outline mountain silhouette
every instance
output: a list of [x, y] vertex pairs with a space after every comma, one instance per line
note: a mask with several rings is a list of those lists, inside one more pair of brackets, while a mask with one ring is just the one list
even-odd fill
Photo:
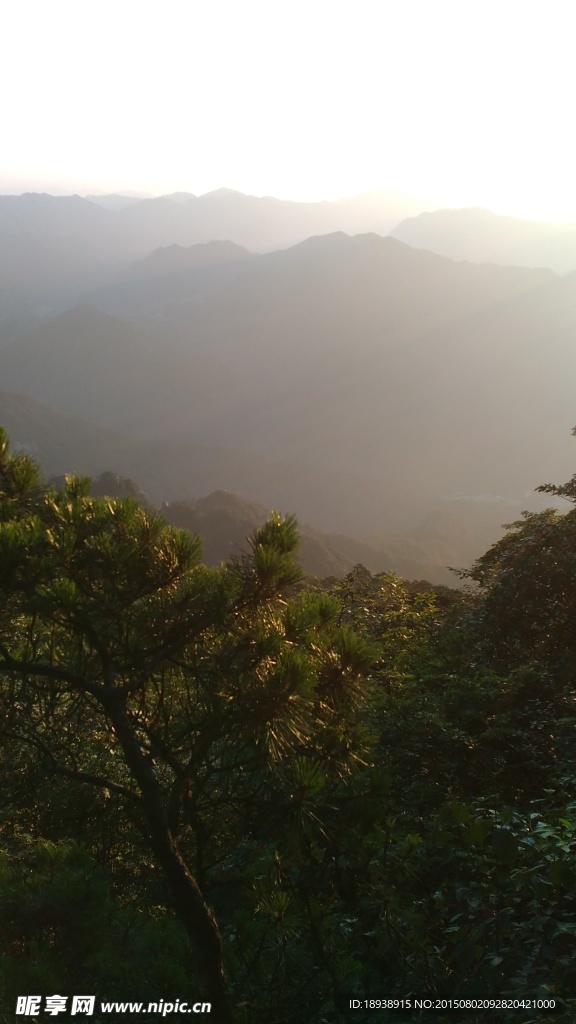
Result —
[[341, 229], [352, 233], [371, 230], [386, 234], [399, 220], [421, 208], [415, 200], [393, 194], [377, 193], [332, 203], [298, 203], [273, 198], [249, 196], [225, 188], [202, 196], [184, 193], [152, 198], [117, 196], [102, 197], [54, 196], [43, 193], [26, 193], [20, 196], [0, 196], [0, 306], [4, 317], [20, 314], [43, 316], [54, 314], [85, 298], [86, 292], [110, 280], [117, 271], [149, 255], [155, 249], [176, 245], [186, 247], [223, 238], [254, 251], [265, 251], [291, 245], [311, 235]]
[[422, 213], [404, 220], [391, 231], [392, 236], [412, 246], [429, 250], [456, 260], [469, 260], [476, 263], [486, 262], [533, 267], [549, 267], [561, 275], [576, 270], [576, 224], [553, 224], [500, 215], [481, 208], [460, 209], [446, 209]]

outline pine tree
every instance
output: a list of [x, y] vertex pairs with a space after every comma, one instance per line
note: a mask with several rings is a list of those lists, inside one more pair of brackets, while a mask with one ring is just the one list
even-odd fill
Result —
[[324, 595], [288, 596], [301, 574], [293, 559], [299, 538], [294, 518], [275, 515], [252, 537], [250, 554], [230, 566], [211, 570], [201, 564], [198, 539], [171, 526], [132, 499], [89, 498], [90, 480], [68, 477], [62, 490], [42, 487], [37, 467], [27, 455], [11, 455], [5, 434], [0, 435], [0, 673], [6, 744], [13, 738], [25, 749], [27, 766], [106, 790], [139, 824], [194, 951], [199, 980], [219, 1022], [232, 1022], [220, 930], [203, 891], [206, 858], [226, 840], [216, 836], [218, 817], [229, 815], [236, 800], [250, 801], [272, 767], [288, 757], [303, 754], [345, 762], [350, 753], [343, 723], [348, 709], [363, 699], [363, 682], [373, 654], [368, 644], [338, 624], [338, 604]]

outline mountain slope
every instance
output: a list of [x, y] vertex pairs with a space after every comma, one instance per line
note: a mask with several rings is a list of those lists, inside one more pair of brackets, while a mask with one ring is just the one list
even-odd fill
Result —
[[44, 402], [69, 415], [80, 416], [122, 432], [150, 434], [177, 433], [190, 427], [190, 420], [224, 412], [229, 394], [237, 389], [234, 372], [208, 352], [181, 351], [176, 362], [167, 349], [164, 332], [116, 318], [89, 305], [83, 305], [61, 314], [0, 350], [0, 377], [5, 387]]
[[133, 295], [134, 281], [93, 297], [115, 313], [83, 307], [65, 314], [0, 351], [0, 372], [3, 386], [49, 402], [65, 413], [90, 417], [95, 423], [142, 437], [232, 448], [307, 467], [308, 473], [354, 474], [418, 495], [421, 505], [450, 496], [486, 493], [516, 497], [537, 484], [549, 465], [544, 450], [555, 440], [560, 462], [569, 454], [570, 381], [574, 379], [574, 286], [547, 270], [460, 263], [374, 235], [350, 237], [338, 234], [310, 239], [289, 250], [212, 265], [181, 267], [190, 254], [177, 252], [177, 272], [150, 274]]
[[46, 478], [70, 472], [97, 476], [108, 470], [135, 480], [154, 504], [202, 495], [217, 489], [231, 491], [269, 508], [295, 513], [301, 521], [315, 522], [325, 530], [361, 533], [399, 527], [406, 519], [406, 509], [416, 504], [415, 493], [397, 488], [393, 483], [353, 473], [318, 470], [281, 460], [269, 459], [237, 450], [158, 439], [139, 440], [88, 423], [78, 418], [60, 413], [35, 400], [17, 394], [0, 392], [0, 422], [8, 429], [14, 447], [29, 451], [42, 465]]
[[[391, 516], [390, 495], [386, 514], [381, 514], [386, 492], [373, 482], [352, 476], [339, 478], [328, 473], [311, 476], [285, 463], [276, 465], [233, 452], [166, 443], [144, 443], [88, 425], [79, 419], [65, 416], [22, 396], [0, 392], [0, 421], [8, 430], [13, 450], [27, 450], [42, 466], [46, 477], [61, 482], [64, 474], [74, 472], [93, 476], [95, 494], [136, 495], [161, 506], [168, 521], [199, 534], [203, 540], [205, 560], [212, 565], [244, 551], [247, 536], [268, 517], [270, 508], [297, 512], [302, 522], [316, 513], [335, 529], [362, 523], [356, 504], [365, 504], [366, 528], [398, 528], [402, 518]], [[344, 575], [360, 560], [372, 571], [394, 571], [411, 578], [426, 578], [434, 582], [454, 583], [446, 567], [446, 561], [461, 562], [456, 548], [439, 547], [433, 537], [424, 541], [387, 532], [382, 540], [373, 545], [342, 534], [335, 534], [303, 525], [300, 558], [306, 571], [319, 576]], [[239, 485], [252, 488], [262, 498], [258, 502], [221, 488]], [[206, 498], [181, 500], [181, 495], [209, 491], [216, 486]], [[332, 525], [326, 505], [333, 510]]]
[[[573, 287], [547, 270], [459, 263], [374, 235], [350, 237], [339, 234], [311, 239], [291, 249], [235, 263], [226, 278], [207, 288], [195, 270], [181, 277], [149, 282], [137, 301], [120, 287], [114, 291], [110, 304], [124, 316], [149, 315], [169, 334], [179, 333], [185, 350], [204, 351], [234, 367], [237, 387], [225, 407], [203, 421], [190, 418], [189, 439], [230, 444], [232, 438], [244, 448], [313, 465], [356, 470], [420, 487], [424, 496], [482, 492], [501, 493], [505, 476], [513, 493], [522, 492], [539, 482], [539, 462], [530, 477], [525, 451], [520, 468], [506, 455], [503, 441], [510, 422], [524, 431], [528, 415], [547, 445], [562, 421], [550, 392], [541, 407], [527, 408], [514, 382], [521, 378], [533, 396], [542, 376], [562, 386], [572, 372], [571, 318]], [[492, 335], [509, 351], [507, 374], [495, 382], [485, 355], [494, 350]], [[500, 432], [496, 448], [479, 427], [487, 408], [491, 409], [487, 430]], [[466, 449], [472, 444], [477, 453], [478, 481]], [[565, 457], [564, 436], [560, 428], [556, 440]], [[551, 338], [556, 338], [551, 359], [545, 354]], [[111, 293], [101, 292], [97, 298], [105, 305]], [[523, 354], [533, 350], [536, 355], [525, 361]]]
[[[389, 534], [379, 546], [343, 535], [329, 534], [305, 524], [300, 524], [299, 561], [306, 572], [319, 577], [343, 576], [360, 562], [372, 572], [394, 571], [410, 579], [423, 578], [454, 585], [456, 579], [445, 566], [457, 554], [457, 546], [439, 545], [437, 537], [431, 536], [426, 539]], [[202, 538], [203, 546], [203, 560], [211, 565], [237, 557], [248, 550], [247, 538], [268, 519], [270, 510], [261, 505], [220, 489], [196, 501], [179, 501], [165, 504], [161, 512], [171, 524], [186, 529]]]

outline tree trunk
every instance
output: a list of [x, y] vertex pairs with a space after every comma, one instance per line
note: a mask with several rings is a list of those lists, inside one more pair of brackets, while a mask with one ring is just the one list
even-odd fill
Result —
[[143, 808], [148, 822], [150, 846], [158, 865], [162, 868], [174, 902], [175, 911], [186, 929], [197, 958], [198, 971], [206, 990], [206, 997], [211, 1003], [213, 1024], [233, 1024], [233, 1018], [226, 991], [222, 944], [218, 926], [213, 913], [204, 900], [201, 890], [182, 858], [169, 828], [167, 814], [162, 792], [152, 766], [140, 747], [122, 701], [112, 691], [107, 694], [104, 703], [116, 735], [123, 749], [127, 764], [142, 794]]

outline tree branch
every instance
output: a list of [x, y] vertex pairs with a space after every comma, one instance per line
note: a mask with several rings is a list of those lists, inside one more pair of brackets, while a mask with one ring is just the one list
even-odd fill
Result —
[[84, 676], [63, 667], [44, 662], [32, 661], [25, 661], [14, 659], [4, 645], [0, 643], [0, 652], [3, 660], [0, 660], [0, 672], [4, 674], [34, 675], [66, 682], [84, 691], [97, 696], [102, 688], [89, 683]]

